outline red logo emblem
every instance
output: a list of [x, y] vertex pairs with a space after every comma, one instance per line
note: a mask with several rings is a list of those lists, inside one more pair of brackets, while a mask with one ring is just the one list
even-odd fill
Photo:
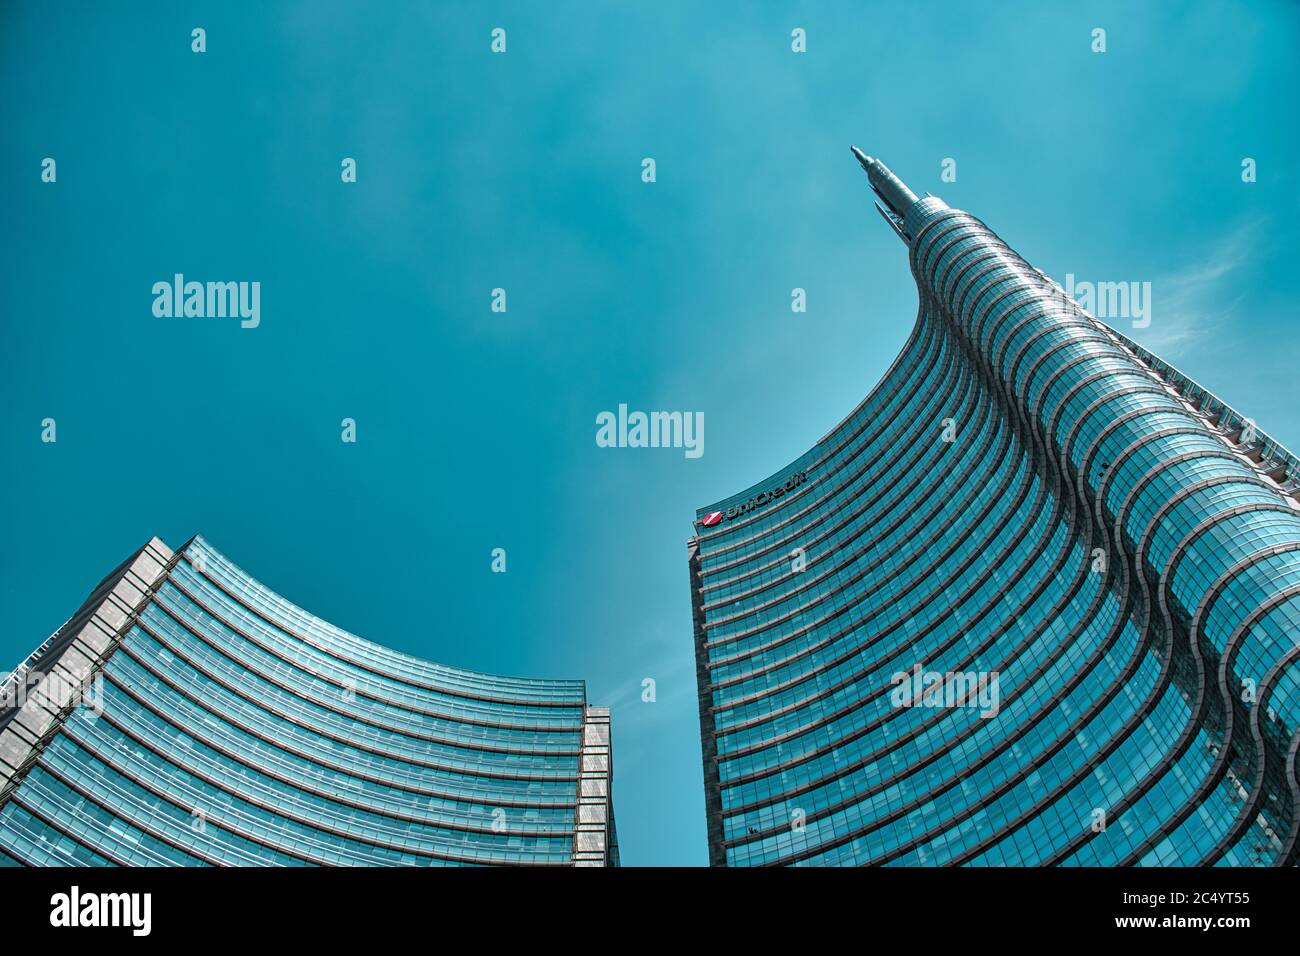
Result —
[[705, 515], [701, 520], [702, 527], [712, 527], [718, 524], [723, 519], [723, 512], [719, 511], [715, 511]]

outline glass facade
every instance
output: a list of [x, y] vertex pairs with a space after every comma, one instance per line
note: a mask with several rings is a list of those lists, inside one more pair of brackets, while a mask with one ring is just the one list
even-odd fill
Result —
[[608, 709], [587, 706], [584, 682], [499, 677], [439, 665], [370, 643], [307, 613], [252, 579], [199, 537], [175, 554], [156, 538], [101, 584], [78, 613], [10, 677], [0, 698], [0, 862], [39, 865], [617, 865], [618, 857], [612, 812]]
[[744, 492], [699, 510], [689, 549], [710, 855], [713, 865], [1280, 865], [1296, 861], [1300, 708], [1300, 462], [1219, 400], [1082, 309], [977, 219], [932, 197], [919, 199], [879, 162], [859, 154], [887, 221], [907, 245], [920, 302], [912, 336], [880, 383], [853, 412], [796, 462]]

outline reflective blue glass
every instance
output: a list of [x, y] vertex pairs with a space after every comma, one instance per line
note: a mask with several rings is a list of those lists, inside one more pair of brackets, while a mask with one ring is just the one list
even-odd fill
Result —
[[[155, 539], [127, 570], [110, 576], [69, 624], [36, 653], [0, 702], [0, 850], [6, 861], [39, 865], [598, 865], [618, 863], [610, 787], [608, 709], [588, 707], [583, 682], [500, 677], [442, 666], [370, 643], [307, 613], [249, 577], [200, 537], [174, 555]], [[76, 696], [48, 689], [63, 674], [75, 679]]]
[[1221, 401], [1078, 306], [975, 217], [882, 184], [881, 164], [859, 157], [907, 243], [920, 301], [915, 327], [901, 354], [864, 402], [800, 459], [736, 495], [698, 510], [689, 549], [711, 862], [718, 865], [1073, 865], [1276, 864], [1296, 861], [1300, 660], [1300, 462]]

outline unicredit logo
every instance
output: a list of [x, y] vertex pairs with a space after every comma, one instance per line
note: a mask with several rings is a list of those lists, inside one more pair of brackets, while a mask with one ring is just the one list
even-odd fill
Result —
[[730, 521], [765, 505], [802, 485], [806, 480], [806, 472], [799, 472], [792, 475], [782, 483], [768, 490], [762, 492], [740, 505], [735, 505], [723, 512], [711, 512], [699, 520], [702, 527], [712, 527], [725, 520]]

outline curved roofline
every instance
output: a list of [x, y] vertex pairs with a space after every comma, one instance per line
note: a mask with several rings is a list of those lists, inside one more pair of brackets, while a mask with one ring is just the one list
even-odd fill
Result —
[[779, 479], [783, 479], [792, 472], [851, 422], [858, 412], [873, 400], [900, 367], [914, 344], [921, 327], [924, 311], [918, 295], [917, 314], [910, 333], [891, 363], [864, 397], [836, 424], [803, 453], [783, 467], [736, 493], [697, 509], [695, 521], [712, 511], [723, 510], [731, 504], [747, 500]]
[[[552, 685], [562, 689], [581, 691], [583, 703], [559, 701], [565, 706], [585, 706], [586, 696], [585, 679], [526, 677], [479, 671], [447, 664], [381, 644], [347, 630], [311, 612], [272, 588], [234, 562], [201, 534], [196, 534], [177, 551], [177, 555], [184, 555], [192, 544], [197, 542], [235, 571], [274, 595], [286, 605], [324, 628], [355, 641], [364, 648], [372, 648], [401, 660], [463, 676], [501, 683], [503, 691], [512, 685], [518, 685], [521, 689], [542, 690], [544, 685]], [[474, 697], [452, 688], [445, 688], [440, 691], [453, 696]], [[337, 655], [338, 650], [327, 652]], [[539, 699], [538, 704], [548, 703]]]

